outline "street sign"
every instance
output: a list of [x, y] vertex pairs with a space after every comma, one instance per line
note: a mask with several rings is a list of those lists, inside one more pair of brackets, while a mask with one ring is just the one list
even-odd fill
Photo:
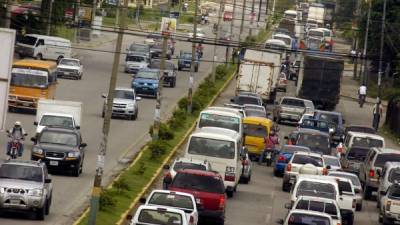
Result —
[[162, 34], [169, 35], [170, 35], [176, 32], [176, 28], [177, 20], [174, 18], [163, 17], [162, 20], [161, 24], [161, 28]]
[[3, 47], [2, 48], [2, 52], [0, 55], [0, 130], [4, 130], [5, 127], [6, 117], [8, 109], [8, 99], [11, 71], [13, 60], [14, 49], [15, 39], [15, 30], [0, 28], [0, 39], [2, 42]]

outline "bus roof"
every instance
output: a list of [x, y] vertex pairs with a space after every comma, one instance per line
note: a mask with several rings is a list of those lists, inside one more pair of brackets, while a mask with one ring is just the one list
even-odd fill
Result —
[[57, 65], [55, 62], [49, 61], [35, 60], [31, 60], [23, 59], [25, 60], [20, 60], [13, 63], [13, 67], [23, 67], [34, 68], [45, 69], [49, 70], [54, 69], [58, 66]]

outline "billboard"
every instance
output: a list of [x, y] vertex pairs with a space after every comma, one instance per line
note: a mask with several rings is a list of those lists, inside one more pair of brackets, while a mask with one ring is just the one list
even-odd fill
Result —
[[0, 55], [0, 130], [4, 130], [5, 127], [6, 117], [8, 109], [8, 100], [9, 88], [11, 73], [11, 69], [13, 61], [14, 48], [15, 40], [15, 30], [0, 28], [0, 39], [2, 42], [2, 52]]
[[162, 20], [161, 24], [161, 28], [162, 34], [169, 35], [175, 33], [176, 31], [177, 20], [174, 18], [163, 17]]

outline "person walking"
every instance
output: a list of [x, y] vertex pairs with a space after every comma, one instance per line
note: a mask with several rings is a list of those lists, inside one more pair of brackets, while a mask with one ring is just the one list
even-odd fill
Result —
[[381, 116], [383, 113], [383, 108], [381, 102], [381, 101], [378, 97], [375, 105], [373, 109], [373, 126], [376, 131], [378, 130]]

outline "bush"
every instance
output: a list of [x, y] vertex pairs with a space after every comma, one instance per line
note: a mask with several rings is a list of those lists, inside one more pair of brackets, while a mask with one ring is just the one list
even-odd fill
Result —
[[[174, 138], [174, 134], [167, 124], [163, 123], [160, 123], [159, 133], [158, 135], [160, 139], [165, 140], [170, 140]], [[151, 125], [149, 129], [149, 133], [152, 137], [153, 135], [153, 126], [155, 125]]]
[[168, 146], [169, 146], [167, 142], [163, 140], [158, 140], [156, 141], [151, 141], [149, 145], [148, 146], [151, 152], [151, 159], [158, 159], [163, 155], [166, 153]]
[[135, 171], [133, 172], [138, 175], [143, 175], [145, 173], [146, 169], [145, 163], [141, 161], [139, 163], [139, 168]]
[[224, 78], [227, 74], [228, 70], [227, 72], [227, 67], [224, 65], [218, 65], [216, 68], [216, 79], [220, 79]]
[[113, 186], [120, 194], [123, 191], [129, 191], [130, 189], [129, 185], [126, 179], [121, 177], [121, 178], [114, 182]]
[[103, 189], [100, 195], [99, 203], [99, 207], [100, 211], [105, 211], [105, 210], [114, 206], [115, 206], [116, 202], [112, 192], [111, 189]]
[[172, 129], [177, 129], [183, 127], [184, 123], [186, 120], [186, 111], [181, 109], [175, 109], [173, 112], [172, 117], [169, 121], [169, 124]]

